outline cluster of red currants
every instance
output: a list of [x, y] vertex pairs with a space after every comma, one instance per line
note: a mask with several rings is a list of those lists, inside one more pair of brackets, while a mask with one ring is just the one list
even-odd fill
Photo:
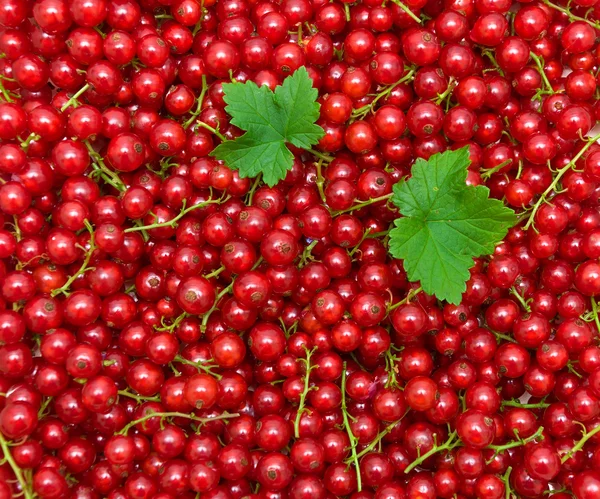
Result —
[[[596, 297], [600, 292], [600, 147], [592, 135], [600, 113], [598, 86], [600, 7], [596, 0], [553, 1], [458, 0], [0, 0], [0, 499], [335, 499], [508, 499], [512, 498], [597, 499], [600, 495], [600, 326]], [[393, 184], [410, 174], [414, 159], [469, 146], [469, 185], [483, 185], [518, 212], [520, 220], [490, 258], [476, 259], [460, 305], [441, 302], [408, 280], [402, 262], [387, 255], [388, 231], [399, 212], [389, 204]], [[303, 65], [319, 91], [321, 140], [314, 151], [297, 151], [288, 176], [273, 188], [245, 177], [209, 156], [218, 143], [241, 136], [225, 110], [223, 83], [252, 81], [272, 89]]]

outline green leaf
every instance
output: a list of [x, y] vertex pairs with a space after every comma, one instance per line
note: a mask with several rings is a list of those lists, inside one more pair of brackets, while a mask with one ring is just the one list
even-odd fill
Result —
[[294, 157], [286, 144], [292, 144], [299, 148], [308, 149], [319, 141], [324, 134], [324, 130], [315, 123], [319, 116], [318, 91], [314, 89], [306, 68], [301, 67], [272, 92], [267, 86], [258, 87], [254, 82], [223, 84], [224, 98], [227, 105], [226, 110], [231, 116], [231, 123], [247, 132], [243, 135], [233, 140], [221, 143], [212, 151], [211, 155], [225, 162], [230, 168], [237, 169], [241, 177], [255, 177], [262, 172], [264, 182], [269, 186], [273, 186], [283, 179], [292, 167]]
[[505, 236], [509, 228], [517, 222], [513, 210], [503, 205], [502, 201], [489, 198], [489, 189], [483, 186], [467, 186], [466, 181], [469, 162], [469, 151], [465, 148], [434, 155], [427, 161], [419, 158], [413, 166], [411, 179], [394, 184], [392, 201], [403, 216], [395, 220], [395, 228], [390, 231], [389, 250], [392, 256], [404, 260], [404, 267], [411, 281], [420, 281], [423, 291], [455, 304], [460, 303], [462, 294], [466, 289], [466, 282], [469, 278], [469, 270], [473, 265], [473, 258], [493, 253], [495, 247]]

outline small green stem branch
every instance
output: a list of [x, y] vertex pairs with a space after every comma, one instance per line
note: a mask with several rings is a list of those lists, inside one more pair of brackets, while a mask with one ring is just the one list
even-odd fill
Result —
[[567, 15], [571, 22], [576, 21], [580, 21], [584, 22], [588, 24], [596, 29], [600, 29], [600, 24], [598, 21], [594, 22], [582, 17], [572, 14], [569, 9], [558, 5], [554, 4], [548, 0], [542, 0], [544, 4], [551, 8], [559, 11]]
[[517, 289], [514, 286], [510, 288], [510, 292], [520, 303], [523, 308], [527, 313], [531, 313], [531, 309], [529, 305], [527, 300], [521, 295], [519, 294]]
[[80, 267], [76, 273], [69, 277], [69, 278], [62, 287], [55, 289], [51, 292], [51, 296], [54, 297], [61, 293], [68, 297], [70, 293], [70, 287], [79, 276], [90, 270], [89, 263], [90, 265], [91, 258], [96, 248], [94, 237], [94, 230], [90, 223], [86, 220], [84, 221], [86, 228], [91, 236], [89, 241], [90, 247]]
[[28, 137], [23, 141], [20, 143], [20, 147], [26, 152], [27, 152], [29, 145], [34, 141], [40, 140], [40, 135], [34, 133], [30, 133]]
[[84, 140], [84, 145], [85, 144], [89, 154], [93, 161], [92, 166], [108, 184], [112, 185], [115, 189], [121, 192], [125, 191], [126, 187], [117, 173], [109, 169], [104, 162], [104, 161], [100, 154], [96, 151], [88, 140]]
[[565, 463], [569, 459], [577, 452], [583, 449], [585, 443], [595, 435], [600, 432], [600, 425], [588, 432], [584, 426], [584, 433], [581, 439], [566, 453], [562, 456], [561, 460], [561, 464]]
[[597, 333], [600, 334], [600, 320], [598, 316], [598, 306], [594, 296], [592, 296], [591, 299], [592, 311], [593, 319], [597, 328]]
[[316, 164], [316, 183], [318, 190], [320, 196], [323, 203], [326, 203], [326, 199], [324, 191], [324, 179], [322, 175], [322, 164], [324, 160], [320, 159]]
[[502, 482], [504, 483], [505, 491], [505, 499], [511, 499], [512, 493], [511, 495], [510, 476], [512, 471], [512, 467], [510, 465], [506, 470], [506, 471], [502, 477]]
[[207, 130], [217, 136], [222, 142], [226, 142], [227, 138], [223, 135], [220, 132], [220, 131], [201, 121], [197, 121], [195, 125], [197, 127], [203, 128]]
[[229, 285], [222, 290], [216, 297], [212, 307], [203, 315], [201, 325], [200, 327], [202, 332], [204, 333], [206, 329], [208, 321], [211, 315], [216, 309], [219, 302], [221, 298], [227, 294], [232, 291], [234, 280]]
[[533, 207], [528, 220], [524, 227], [526, 231], [534, 222], [535, 215], [543, 203], [547, 201], [548, 196], [555, 190], [561, 178], [570, 170], [575, 167], [577, 162], [585, 153], [588, 149], [600, 139], [600, 133], [588, 140], [585, 144], [569, 163], [558, 171], [553, 181], [540, 197]]
[[11, 93], [7, 90], [6, 89], [2, 83], [1, 79], [0, 82], [0, 92], [7, 103], [13, 103], [15, 102], [11, 95]]
[[494, 67], [497, 72], [502, 76], [504, 76], [504, 72], [503, 71], [500, 67], [495, 58], [494, 55], [490, 49], [485, 49], [481, 51], [482, 55], [487, 57], [490, 61]]
[[65, 112], [70, 106], [77, 107], [79, 104], [79, 97], [84, 94], [87, 90], [91, 88], [90, 84], [87, 83], [77, 91], [61, 108], [61, 112]]
[[329, 163], [333, 161], [334, 157], [323, 153], [314, 149], [307, 149], [307, 153], [308, 152], [314, 156], [327, 163]]
[[392, 311], [401, 306], [409, 302], [418, 294], [423, 291], [422, 287], [419, 286], [418, 288], [410, 290], [405, 298], [392, 305], [388, 308], [388, 314]]
[[180, 356], [176, 356], [173, 362], [178, 362], [182, 364], [189, 365], [214, 377], [219, 380], [223, 377], [219, 374], [212, 371], [212, 369], [217, 367], [216, 365], [212, 365], [206, 366], [196, 362], [191, 361]]
[[[358, 452], [357, 458], [359, 459], [374, 450], [380, 443], [397, 425], [403, 418], [404, 416], [397, 421], [391, 423], [382, 431], [378, 434], [372, 442], [359, 453]], [[347, 458], [344, 462], [349, 465], [352, 462], [352, 458]]]
[[229, 419], [240, 416], [237, 412], [232, 414], [226, 413], [217, 416], [206, 418], [199, 417], [194, 414], [175, 412], [152, 412], [138, 419], [132, 421], [117, 433], [121, 435], [126, 435], [131, 428], [152, 418], [157, 417], [163, 419], [171, 417], [178, 417], [192, 420], [204, 424], [208, 423], [212, 421]]
[[496, 338], [498, 340], [502, 339], [509, 342], [516, 343], [516, 341], [514, 338], [504, 334], [493, 331], [492, 331]]
[[357, 450], [358, 440], [354, 435], [350, 426], [349, 417], [346, 402], [346, 375], [347, 365], [345, 361], [343, 364], [341, 385], [342, 399], [342, 408], [343, 424], [349, 438], [351, 450], [351, 455], [350, 462], [354, 463], [357, 480], [357, 488], [358, 492], [362, 492], [362, 483], [360, 467]]
[[545, 402], [531, 403], [522, 403], [517, 400], [506, 400], [502, 401], [502, 407], [515, 407], [525, 409], [542, 409], [546, 408], [550, 406], [550, 404]]
[[132, 227], [125, 229], [124, 233], [147, 230], [166, 227], [175, 227], [175, 224], [183, 217], [190, 212], [195, 210], [206, 206], [212, 204], [218, 204], [223, 201], [220, 199], [213, 200], [211, 199], [186, 208], [184, 203], [184, 208], [173, 219], [163, 222], [146, 225]]
[[30, 481], [25, 480], [22, 470], [15, 461], [10, 451], [9, 442], [5, 440], [4, 436], [0, 431], [0, 447], [2, 450], [4, 456], [4, 460], [8, 463], [14, 474], [21, 488], [24, 499], [33, 499], [34, 494], [31, 488], [32, 485]]
[[354, 109], [351, 116], [355, 119], [361, 119], [369, 113], [373, 111], [377, 102], [383, 98], [387, 97], [397, 86], [402, 84], [412, 79], [415, 73], [415, 69], [410, 68], [407, 73], [403, 76], [396, 82], [390, 85], [383, 90], [379, 93], [375, 95], [374, 99], [368, 104], [357, 109]]
[[493, 167], [488, 169], [484, 169], [480, 170], [481, 175], [482, 179], [486, 180], [490, 178], [494, 173], [496, 173], [501, 170], [506, 166], [512, 163], [513, 159], [508, 159]]
[[453, 91], [457, 84], [456, 80], [453, 79], [455, 78], [451, 78], [446, 89], [443, 93], [439, 94], [435, 102], [439, 105], [450, 96], [451, 96]]
[[545, 88], [539, 89], [536, 94], [536, 98], [540, 99], [542, 95], [550, 95], [554, 94], [554, 90], [549, 80], [548, 79], [544, 69], [544, 63], [543, 59], [531, 51], [529, 56], [533, 59], [540, 74]]
[[305, 247], [301, 256], [300, 261], [298, 264], [298, 267], [301, 268], [305, 266], [305, 265], [315, 258], [312, 255], [312, 249], [317, 245], [319, 241], [317, 240], [313, 240], [312, 242]]
[[207, 279], [210, 279], [216, 277], [225, 270], [225, 267], [224, 266], [220, 266], [220, 267], [216, 269], [208, 274], [207, 274], [203, 276]]
[[399, 7], [403, 10], [414, 20], [419, 24], [422, 24], [423, 21], [413, 12], [410, 10], [411, 9], [399, 0], [392, 0], [392, 3], [396, 4]]
[[207, 91], [208, 87], [206, 77], [206, 75], [202, 75], [202, 88], [197, 101], [196, 109], [192, 113], [189, 119], [183, 124], [183, 128], [186, 129], [191, 125], [192, 125], [197, 116], [201, 113], [205, 95]]
[[160, 397], [158, 396], [150, 397], [138, 395], [125, 390], [119, 390], [118, 393], [119, 395], [134, 399], [140, 404], [144, 402], [149, 401], [160, 402]]
[[296, 440], [300, 438], [300, 423], [302, 414], [305, 412], [305, 402], [307, 394], [314, 388], [310, 386], [310, 372], [318, 366], [311, 365], [311, 358], [317, 349], [315, 347], [309, 351], [305, 346], [306, 358], [297, 359], [305, 364], [304, 387], [303, 392], [301, 393], [296, 416], [294, 423], [294, 432]]
[[456, 431], [453, 431], [449, 436], [447, 440], [443, 444], [439, 446], [435, 443], [433, 448], [415, 460], [411, 463], [405, 468], [404, 473], [407, 474], [411, 472], [414, 468], [422, 464], [426, 460], [437, 453], [447, 450], [451, 450], [456, 447], [463, 444], [460, 440]]
[[251, 206], [254, 195], [255, 192], [258, 187], [259, 186], [262, 179], [262, 173], [259, 173], [256, 177], [252, 185], [250, 190], [248, 192], [246, 198], [246, 204], [247, 206]]
[[334, 217], [339, 215], [357, 210], [376, 203], [390, 199], [393, 195], [393, 192], [388, 194], [384, 195], [364, 201], [362, 201], [346, 209], [337, 211], [332, 213]]
[[488, 463], [497, 455], [502, 452], [509, 449], [524, 446], [528, 443], [538, 439], [543, 436], [542, 435], [544, 428], [540, 426], [534, 434], [527, 438], [523, 439], [517, 438], [518, 439], [501, 445], [489, 445], [488, 448], [494, 450], [494, 456], [488, 460]]

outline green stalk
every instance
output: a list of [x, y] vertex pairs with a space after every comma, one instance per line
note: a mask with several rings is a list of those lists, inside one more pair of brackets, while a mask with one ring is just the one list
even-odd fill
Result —
[[300, 425], [301, 417], [305, 410], [305, 400], [308, 393], [312, 388], [310, 386], [310, 371], [317, 367], [310, 364], [311, 357], [317, 349], [316, 347], [309, 351], [305, 346], [306, 358], [304, 359], [297, 359], [305, 364], [306, 370], [304, 377], [304, 389], [300, 396], [299, 404], [294, 424], [294, 431], [296, 440], [300, 438]]
[[600, 22], [593, 22], [583, 17], [577, 16], [571, 13], [569, 9], [562, 7], [558, 5], [554, 4], [548, 0], [542, 0], [544, 4], [551, 8], [559, 11], [567, 15], [571, 22], [576, 21], [580, 21], [584, 22], [588, 24], [596, 29], [600, 29]]
[[535, 216], [540, 207], [546, 200], [549, 195], [554, 191], [560, 180], [568, 171], [572, 169], [587, 150], [600, 139], [600, 133], [587, 141], [581, 149], [566, 166], [559, 170], [553, 181], [540, 197], [534, 206], [527, 222], [524, 227], [525, 231], [533, 224]]
[[210, 204], [219, 204], [223, 201], [220, 199], [214, 200], [210, 199], [212, 200], [205, 201], [189, 207], [185, 209], [185, 200], [184, 203], [184, 207], [179, 214], [169, 221], [157, 223], [146, 225], [127, 228], [124, 232], [127, 233], [138, 231], [148, 230], [157, 228], [170, 227], [174, 227], [176, 222], [186, 215], [188, 213], [195, 210], [206, 206]]
[[399, 0], [392, 0], [392, 3], [396, 4], [399, 7], [404, 11], [414, 20], [419, 24], [422, 24], [423, 21], [413, 12], [410, 10], [411, 9]]
[[67, 296], [70, 294], [69, 289], [73, 282], [81, 275], [89, 270], [90, 270], [89, 264], [92, 256], [96, 248], [94, 238], [94, 232], [93, 228], [86, 218], [84, 222], [88, 231], [90, 234], [90, 248], [85, 257], [80, 267], [77, 272], [70, 277], [61, 288], [54, 289], [51, 293], [51, 296], [54, 297], [61, 293]]
[[407, 474], [411, 472], [414, 468], [422, 464], [425, 460], [439, 452], [446, 450], [451, 450], [456, 447], [463, 444], [459, 439], [457, 440], [458, 435], [456, 431], [453, 431], [449, 436], [445, 443], [440, 446], [434, 443], [434, 447], [424, 454], [416, 459], [405, 468], [404, 473]]
[[201, 371], [203, 371], [211, 376], [212, 376], [219, 380], [222, 378], [222, 375], [212, 372], [212, 368], [218, 366], [213, 365], [209, 366], [205, 366], [199, 363], [191, 361], [182, 357], [178, 355], [175, 357], [174, 362], [178, 362], [182, 364], [189, 365], [196, 368]]
[[349, 437], [351, 449], [351, 456], [350, 461], [354, 463], [357, 480], [357, 488], [358, 492], [362, 492], [362, 483], [360, 466], [356, 449], [358, 442], [352, 431], [350, 426], [346, 403], [346, 371], [347, 365], [345, 361], [343, 365], [341, 386], [342, 398], [342, 408], [343, 424]]
[[227, 141], [227, 138], [223, 135], [216, 129], [205, 123], [201, 121], [195, 122], [197, 127], [203, 128], [209, 131], [215, 135], [223, 142]]
[[337, 211], [332, 213], [332, 216], [338, 216], [338, 215], [354, 211], [376, 203], [389, 199], [393, 196], [393, 192], [388, 194], [384, 195], [374, 198], [368, 200], [354, 205], [346, 209]]
[[183, 124], [183, 128], [186, 129], [193, 123], [197, 116], [201, 113], [203, 101], [208, 88], [206, 79], [206, 75], [202, 75], [202, 87], [201, 91], [197, 100], [197, 104], [196, 108], [187, 121]]
[[72, 106], [77, 107], [79, 104], [78, 98], [82, 95], [89, 89], [92, 87], [89, 85], [91, 84], [87, 83], [82, 87], [63, 105], [60, 110], [61, 112], [65, 112], [68, 108]]
[[159, 417], [162, 419], [170, 417], [177, 417], [184, 418], [204, 424], [214, 421], [234, 418], [239, 416], [238, 412], [233, 414], [225, 413], [218, 416], [207, 418], [202, 418], [192, 414], [177, 412], [152, 412], [142, 417], [132, 421], [116, 434], [126, 435], [131, 428], [152, 418]]
[[139, 403], [142, 403], [147, 401], [151, 401], [160, 402], [160, 396], [148, 397], [134, 394], [128, 391], [124, 390], [119, 390], [118, 393], [119, 395], [134, 399]]
[[8, 463], [14, 474], [21, 488], [24, 499], [34, 499], [34, 494], [31, 488], [32, 483], [24, 478], [23, 471], [15, 461], [10, 451], [9, 443], [5, 440], [4, 436], [0, 431], [0, 447], [4, 455], [4, 460]]
[[563, 464], [569, 459], [577, 452], [583, 449], [586, 442], [590, 439], [596, 434], [600, 432], [600, 424], [588, 433], [584, 426], [584, 434], [580, 440], [576, 443], [572, 449], [568, 451], [565, 455], [562, 456], [561, 460], [561, 464]]

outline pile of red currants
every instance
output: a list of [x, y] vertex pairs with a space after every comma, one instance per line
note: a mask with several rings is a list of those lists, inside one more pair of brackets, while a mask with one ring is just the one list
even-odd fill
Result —
[[[600, 147], [594, 126], [600, 118], [600, 3], [596, 0], [325, 0], [0, 0], [0, 498], [47, 499], [598, 499], [600, 495], [600, 327], [596, 297], [600, 292]], [[388, 233], [399, 213], [390, 202], [393, 185], [409, 175], [415, 159], [469, 146], [468, 185], [482, 185], [516, 211], [519, 221], [490, 257], [475, 259], [460, 305], [440, 301], [409, 281], [401, 261], [388, 256]], [[299, 67], [305, 67], [319, 92], [321, 139], [313, 151], [291, 148], [296, 156], [286, 178], [271, 188], [258, 178], [245, 178], [209, 154], [220, 143], [243, 135], [226, 111], [224, 83], [252, 81], [273, 90]]]

